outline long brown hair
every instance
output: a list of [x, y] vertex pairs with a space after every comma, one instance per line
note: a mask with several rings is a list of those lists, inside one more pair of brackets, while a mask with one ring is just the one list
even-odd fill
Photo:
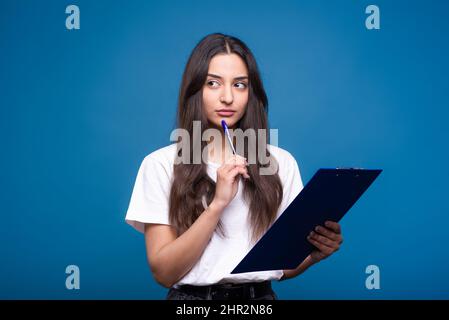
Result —
[[[255, 59], [248, 47], [240, 40], [231, 36], [215, 33], [205, 37], [196, 45], [189, 58], [184, 71], [179, 96], [177, 118], [177, 127], [187, 130], [190, 135], [190, 146], [193, 146], [193, 121], [201, 121], [201, 132], [209, 128], [208, 121], [203, 110], [202, 90], [206, 80], [210, 61], [215, 55], [223, 53], [239, 55], [246, 64], [248, 70], [249, 90], [248, 102], [245, 113], [236, 126], [244, 131], [249, 128], [268, 130], [268, 122], [267, 118], [268, 102]], [[169, 216], [170, 222], [177, 230], [179, 234], [185, 232], [204, 211], [203, 196], [208, 206], [212, 202], [215, 192], [215, 183], [207, 173], [207, 164], [201, 162], [200, 164], [187, 164], [183, 163], [174, 165], [174, 176], [170, 193], [169, 204]], [[248, 173], [251, 179], [242, 179], [243, 185], [243, 197], [249, 207], [249, 223], [252, 229], [251, 238], [254, 242], [266, 231], [276, 218], [276, 214], [283, 197], [283, 188], [278, 174], [268, 175], [259, 175], [259, 168], [264, 167], [256, 156], [256, 163], [248, 165]], [[267, 151], [267, 156], [271, 156], [266, 148], [270, 137], [267, 133], [265, 141], [260, 141]], [[248, 159], [248, 145], [245, 143], [243, 156]], [[207, 141], [201, 141], [201, 153], [207, 145]], [[220, 222], [218, 228], [221, 235], [226, 236]], [[190, 159], [193, 159], [193, 148], [190, 148]], [[256, 135], [256, 145], [259, 149], [258, 135]], [[182, 151], [178, 143], [178, 157]], [[270, 161], [275, 161], [273, 156]]]

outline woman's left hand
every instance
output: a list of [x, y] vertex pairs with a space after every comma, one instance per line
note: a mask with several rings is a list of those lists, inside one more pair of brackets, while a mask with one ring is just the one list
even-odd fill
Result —
[[314, 263], [318, 262], [328, 257], [334, 253], [334, 252], [338, 251], [343, 241], [341, 233], [341, 229], [340, 225], [336, 222], [330, 221], [325, 221], [325, 227], [321, 226], [317, 226], [314, 231], [311, 232], [307, 238], [310, 243], [314, 245], [318, 249], [313, 251], [310, 255], [311, 258]]

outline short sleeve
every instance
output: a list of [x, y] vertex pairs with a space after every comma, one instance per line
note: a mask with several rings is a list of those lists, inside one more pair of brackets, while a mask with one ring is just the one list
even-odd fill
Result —
[[282, 202], [280, 206], [278, 215], [280, 215], [297, 196], [303, 188], [303, 184], [299, 168], [297, 163], [295, 159], [289, 152], [283, 167], [280, 168], [280, 172], [282, 170], [281, 178], [283, 181], [283, 198]]
[[171, 182], [169, 175], [161, 163], [148, 155], [141, 163], [135, 182], [126, 216], [125, 221], [139, 231], [144, 233], [144, 227], [146, 223], [165, 224], [169, 224], [169, 195]]

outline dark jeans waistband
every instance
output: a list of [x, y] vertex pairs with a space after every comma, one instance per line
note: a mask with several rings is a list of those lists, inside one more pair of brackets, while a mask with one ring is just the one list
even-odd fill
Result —
[[271, 281], [265, 281], [261, 282], [239, 283], [236, 284], [230, 283], [217, 284], [204, 286], [183, 285], [175, 289], [187, 295], [198, 297], [202, 299], [225, 300], [254, 299], [260, 298], [269, 295], [274, 295], [271, 285]]

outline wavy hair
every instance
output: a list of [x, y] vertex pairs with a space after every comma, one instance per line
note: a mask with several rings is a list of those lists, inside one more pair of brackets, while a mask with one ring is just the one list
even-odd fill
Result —
[[[206, 81], [210, 61], [216, 54], [228, 54], [235, 53], [245, 62], [248, 72], [249, 95], [245, 113], [236, 126], [244, 131], [250, 128], [257, 130], [262, 129], [268, 130], [268, 121], [267, 117], [268, 101], [254, 56], [246, 45], [237, 38], [219, 33], [214, 33], [203, 38], [192, 51], [185, 68], [179, 94], [177, 116], [177, 127], [187, 130], [190, 135], [190, 146], [193, 146], [193, 121], [201, 121], [201, 131], [208, 129], [209, 125], [203, 109], [202, 89]], [[207, 173], [207, 164], [202, 162], [198, 164], [188, 164], [182, 163], [174, 165], [174, 175], [169, 198], [169, 216], [170, 222], [177, 230], [179, 234], [183, 233], [191, 226], [204, 210], [204, 199], [208, 206], [214, 198], [216, 184]], [[249, 223], [251, 227], [251, 240], [256, 241], [269, 228], [276, 218], [277, 211], [282, 200], [283, 188], [278, 173], [270, 175], [259, 175], [259, 169], [264, 166], [256, 156], [256, 163], [248, 165], [248, 173], [252, 179], [242, 179], [243, 185], [243, 197], [249, 208]], [[268, 135], [261, 142], [257, 134], [256, 143], [257, 149], [261, 146], [267, 151], [266, 155], [270, 156], [267, 146], [269, 139]], [[220, 221], [217, 227], [220, 235], [227, 236]], [[248, 158], [248, 144], [244, 145], [244, 157]], [[207, 145], [207, 141], [201, 141], [201, 153]], [[178, 142], [177, 153], [181, 157], [182, 150]], [[193, 148], [190, 148], [190, 159], [193, 159]], [[276, 161], [273, 156], [270, 161]]]

